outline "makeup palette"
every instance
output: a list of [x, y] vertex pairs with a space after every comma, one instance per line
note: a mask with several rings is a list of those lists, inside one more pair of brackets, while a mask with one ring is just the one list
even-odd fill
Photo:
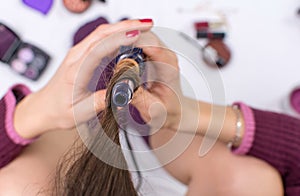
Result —
[[16, 33], [15, 33], [9, 28], [5, 24], [0, 23], [0, 61], [1, 61], [9, 65], [12, 70], [21, 75], [31, 80], [37, 80], [45, 70], [50, 60], [50, 56], [45, 52], [39, 48], [29, 43], [26, 43], [21, 40]]

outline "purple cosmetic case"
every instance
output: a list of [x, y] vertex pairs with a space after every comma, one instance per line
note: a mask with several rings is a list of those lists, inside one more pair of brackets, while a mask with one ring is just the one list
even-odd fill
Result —
[[29, 43], [23, 42], [15, 32], [8, 27], [2, 23], [0, 23], [0, 60], [10, 66], [10, 68], [19, 74], [31, 80], [35, 81], [39, 79], [41, 75], [47, 67], [50, 60], [50, 56], [46, 52], [35, 46]]

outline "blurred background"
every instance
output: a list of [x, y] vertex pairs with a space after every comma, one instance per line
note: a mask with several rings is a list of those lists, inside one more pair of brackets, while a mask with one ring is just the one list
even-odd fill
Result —
[[196, 40], [200, 45], [204, 45], [207, 40], [197, 40], [194, 23], [198, 21], [214, 21], [222, 19], [224, 23], [222, 31], [226, 33], [224, 41], [231, 52], [231, 58], [228, 64], [218, 70], [212, 70], [221, 75], [225, 92], [225, 101], [228, 105], [237, 100], [245, 102], [252, 106], [277, 111], [288, 112], [283, 105], [292, 89], [300, 84], [300, 39], [300, 17], [296, 15], [300, 5], [300, 0], [279, 0], [275, 1], [267, 0], [263, 1], [255, 0], [249, 1], [227, 0], [187, 0], [183, 1], [163, 0], [129, 0], [125, 1], [115, 0], [98, 1], [94, 0], [86, 11], [79, 13], [70, 12], [65, 6], [62, 0], [53, 0], [52, 6], [46, 15], [24, 4], [23, 0], [3, 1], [0, 7], [0, 21], [12, 29], [22, 40], [37, 46], [44, 50], [51, 56], [51, 60], [43, 75], [36, 81], [32, 81], [12, 70], [7, 64], [0, 62], [0, 96], [4, 94], [11, 85], [21, 83], [28, 85], [34, 91], [39, 89], [45, 85], [53, 75], [59, 66], [68, 50], [72, 45], [74, 35], [80, 26], [101, 16], [106, 18], [110, 23], [114, 23], [125, 17], [132, 18], [153, 18], [155, 26], [169, 28], [185, 33]]

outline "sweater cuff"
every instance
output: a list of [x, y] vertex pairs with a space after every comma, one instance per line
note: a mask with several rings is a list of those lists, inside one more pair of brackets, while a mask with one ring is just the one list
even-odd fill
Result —
[[238, 148], [233, 149], [232, 153], [239, 155], [243, 155], [248, 153], [252, 146], [255, 134], [255, 124], [254, 115], [252, 111], [248, 106], [241, 102], [237, 102], [233, 104], [236, 105], [239, 107], [244, 119], [244, 123], [245, 127], [244, 136], [240, 145]]
[[31, 93], [31, 91], [26, 86], [19, 84], [14, 86], [7, 92], [7, 93], [3, 99], [6, 106], [6, 110], [5, 123], [5, 129], [7, 134], [12, 141], [16, 144], [22, 145], [26, 145], [31, 143], [36, 139], [26, 139], [21, 137], [16, 131], [14, 127], [14, 114], [15, 108], [18, 102], [22, 100], [25, 96]]

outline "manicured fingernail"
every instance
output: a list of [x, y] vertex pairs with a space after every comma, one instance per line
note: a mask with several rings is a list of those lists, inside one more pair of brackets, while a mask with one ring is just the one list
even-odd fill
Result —
[[153, 21], [153, 20], [149, 18], [144, 18], [146, 19], [139, 19], [140, 22], [145, 23], [152, 23]]
[[138, 30], [134, 30], [126, 32], [126, 37], [130, 38], [133, 37], [137, 36], [138, 35], [140, 31]]

